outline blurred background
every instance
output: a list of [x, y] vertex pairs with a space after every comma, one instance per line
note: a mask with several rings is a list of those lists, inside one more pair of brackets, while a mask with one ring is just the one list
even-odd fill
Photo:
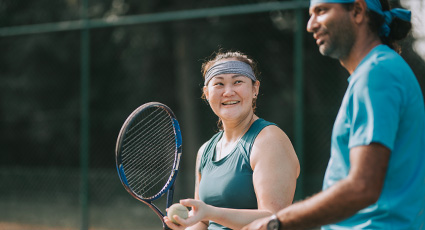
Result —
[[[181, 168], [176, 184], [174, 203], [183, 198], [193, 197], [195, 156], [198, 148], [217, 131], [216, 118], [208, 106], [201, 98], [202, 85], [201, 64], [219, 49], [244, 52], [258, 62], [261, 85], [257, 113], [260, 117], [278, 124], [292, 140], [301, 163], [301, 173], [298, 183], [295, 200], [300, 200], [320, 191], [322, 180], [329, 156], [330, 140], [332, 125], [347, 85], [348, 72], [336, 60], [321, 56], [313, 39], [305, 30], [308, 17], [309, 1], [229, 0], [208, 1], [204, 0], [160, 1], [120, 0], [90, 0], [24, 1], [0, 0], [0, 230], [41, 229], [146, 230], [161, 229], [161, 222], [149, 208], [129, 195], [121, 185], [115, 166], [115, 144], [121, 125], [133, 110], [145, 102], [160, 101], [172, 108], [180, 122], [183, 135], [183, 152]], [[413, 10], [414, 29], [403, 45], [402, 55], [411, 66], [423, 89], [425, 85], [425, 26], [419, 16], [425, 13], [425, 1], [421, 0], [392, 1], [393, 6], [400, 6]], [[165, 204], [161, 198], [156, 203], [163, 211]]]

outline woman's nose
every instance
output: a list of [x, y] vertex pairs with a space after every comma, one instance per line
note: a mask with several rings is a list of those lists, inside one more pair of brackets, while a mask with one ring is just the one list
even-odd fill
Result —
[[223, 96], [232, 96], [234, 93], [235, 92], [233, 86], [226, 86], [224, 91]]

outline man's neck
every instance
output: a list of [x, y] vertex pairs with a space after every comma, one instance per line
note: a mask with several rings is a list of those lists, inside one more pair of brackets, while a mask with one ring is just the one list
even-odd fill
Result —
[[364, 58], [372, 49], [381, 44], [382, 44], [381, 40], [376, 36], [366, 35], [367, 36], [362, 36], [358, 39], [352, 48], [351, 51], [348, 56], [345, 57], [340, 59], [340, 62], [343, 67], [346, 68], [350, 75], [354, 72], [357, 67]]

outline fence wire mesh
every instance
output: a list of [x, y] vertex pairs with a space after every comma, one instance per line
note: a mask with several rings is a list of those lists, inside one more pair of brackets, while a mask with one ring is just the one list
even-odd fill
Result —
[[[293, 141], [295, 116], [294, 37], [297, 26], [294, 10], [278, 10], [262, 13], [244, 14], [94, 29], [90, 30], [89, 144], [88, 195], [88, 220], [90, 229], [160, 229], [161, 223], [150, 209], [130, 196], [121, 185], [115, 167], [114, 151], [117, 135], [124, 120], [137, 106], [150, 101], [160, 101], [173, 109], [181, 124], [183, 135], [183, 153], [181, 171], [177, 179], [175, 201], [193, 196], [195, 155], [198, 148], [216, 132], [216, 118], [206, 103], [201, 99], [202, 79], [200, 68], [203, 61], [218, 49], [242, 51], [258, 61], [261, 85], [257, 113], [260, 117], [278, 124]], [[2, 151], [0, 158], [0, 229], [81, 229], [82, 176], [81, 171], [81, 81], [80, 30], [0, 37], [0, 144]], [[333, 122], [346, 87], [348, 74], [336, 60], [321, 56], [310, 34], [303, 30], [304, 111], [303, 164], [303, 194], [298, 194], [297, 199], [301, 199], [320, 191], [323, 176], [329, 157], [330, 139]], [[61, 1], [38, 1], [24, 6], [18, 1], [1, 1], [0, 6], [0, 27], [8, 27], [79, 19], [79, 2], [74, 0]], [[111, 18], [128, 15], [262, 3], [268, 1], [187, 1], [183, 4], [159, 1], [111, 0], [90, 2], [89, 13], [90, 18]], [[412, 48], [413, 36], [404, 42], [403, 55], [414, 70], [422, 87], [425, 83], [424, 77], [425, 71], [424, 62]], [[303, 7], [304, 23], [308, 20], [308, 9]], [[165, 202], [159, 199], [159, 207], [164, 210]]]

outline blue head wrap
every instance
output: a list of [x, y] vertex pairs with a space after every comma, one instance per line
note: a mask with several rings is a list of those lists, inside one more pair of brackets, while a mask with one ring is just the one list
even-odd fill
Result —
[[[383, 16], [385, 20], [385, 21], [382, 26], [380, 32], [380, 36], [388, 37], [390, 33], [390, 28], [389, 26], [394, 18], [398, 18], [405, 21], [409, 21], [410, 23], [411, 17], [411, 11], [403, 9], [397, 8], [392, 9], [389, 11], [383, 11], [381, 4], [379, 0], [365, 0], [366, 3], [368, 8], [369, 9]], [[310, 6], [312, 6], [319, 3], [352, 3], [356, 1], [354, 0], [310, 0]]]

